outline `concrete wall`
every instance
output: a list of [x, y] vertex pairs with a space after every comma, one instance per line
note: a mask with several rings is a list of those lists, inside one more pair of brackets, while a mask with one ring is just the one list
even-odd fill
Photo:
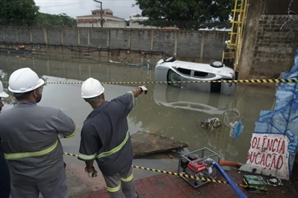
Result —
[[[146, 26], [138, 23], [135, 21], [105, 21], [103, 25], [104, 28], [129, 28], [144, 29], [142, 28], [149, 29], [161, 29], [158, 27], [150, 26]], [[77, 27], [87, 27], [91, 28], [92, 27], [96, 27], [100, 28], [101, 26], [100, 21], [96, 21], [98, 22], [82, 23], [77, 23]]]
[[[108, 28], [125, 28], [126, 26], [126, 22], [124, 21], [106, 21], [103, 23], [103, 27]], [[96, 27], [100, 28], [101, 26], [101, 24], [99, 20], [98, 22], [83, 23], [79, 23], [78, 22], [77, 27]]]
[[49, 28], [33, 27], [2, 27], [0, 29], [0, 43], [2, 48], [7, 46], [14, 47], [18, 44], [25, 44], [27, 49], [34, 44], [41, 44], [46, 47], [67, 46], [73, 48], [80, 46], [99, 48], [122, 49], [126, 49], [142, 51], [156, 51], [163, 52], [171, 56], [176, 55], [177, 58], [193, 61], [206, 61], [221, 60], [222, 52], [224, 47], [224, 43], [228, 38], [228, 32], [222, 31], [184, 31], [170, 30], [152, 29], [104, 28], [79, 28], [53, 27]]
[[280, 77], [279, 76], [281, 72], [288, 71], [293, 65], [293, 56], [295, 52], [297, 47], [294, 43], [295, 37], [295, 31], [297, 31], [298, 20], [293, 27], [293, 31], [290, 31], [291, 27], [285, 25], [281, 31], [280, 28], [288, 19], [288, 15], [268, 15], [262, 14], [259, 21], [259, 26], [257, 34], [256, 42], [255, 46], [253, 50], [253, 59], [250, 72], [250, 75], [276, 77]]
[[297, 14], [298, 12], [298, 1], [292, 0], [271, 0], [268, 2], [267, 0], [267, 3], [265, 13], [268, 14], [288, 14], [289, 10], [289, 5], [291, 5], [290, 8], [292, 15], [293, 13]]
[[289, 15], [287, 14], [275, 15], [269, 14], [264, 14], [268, 1], [254, 1], [250, 0], [244, 30], [242, 49], [238, 67], [239, 69], [239, 79], [266, 78], [272, 78], [279, 77], [281, 72], [284, 72], [289, 70], [293, 64], [293, 59], [294, 53], [297, 47], [297, 37], [294, 36], [298, 34], [298, 20], [292, 21], [287, 23]]

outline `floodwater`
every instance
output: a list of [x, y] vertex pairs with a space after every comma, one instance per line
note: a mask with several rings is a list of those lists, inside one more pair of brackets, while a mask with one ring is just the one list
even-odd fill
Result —
[[[179, 155], [207, 147], [219, 155], [220, 159], [245, 163], [255, 122], [261, 110], [271, 110], [274, 104], [275, 89], [245, 84], [237, 86], [235, 96], [226, 96], [214, 93], [205, 93], [182, 89], [162, 84], [149, 83], [145, 84], [148, 89], [147, 95], [138, 96], [137, 104], [128, 117], [129, 126], [131, 134], [140, 131], [145, 131], [188, 143], [189, 147], [178, 153], [170, 153], [150, 156], [134, 160], [133, 164], [146, 167], [171, 171], [177, 170]], [[106, 101], [125, 93], [134, 87], [142, 84], [135, 84], [127, 82], [154, 81], [154, 70], [147, 70], [143, 68], [128, 66], [121, 64], [109, 63], [100, 59], [88, 58], [63, 57], [63, 56], [50, 57], [38, 55], [29, 55], [9, 54], [1, 53], [0, 58], [0, 80], [5, 81], [14, 70], [24, 67], [30, 67], [49, 82], [80, 82], [90, 77], [96, 78], [103, 82], [126, 82], [122, 85], [110, 84], [104, 84]], [[74, 120], [77, 126], [78, 132], [74, 138], [62, 140], [65, 152], [78, 154], [80, 139], [80, 130], [84, 120], [92, 109], [80, 96], [80, 85], [72, 84], [48, 84], [43, 88], [43, 98], [39, 105], [50, 106], [60, 108]], [[244, 129], [237, 140], [230, 136], [230, 128], [223, 126], [212, 132], [201, 127], [200, 122], [208, 118], [217, 117], [223, 119], [222, 114], [232, 106], [237, 108], [240, 113], [238, 117], [242, 121]], [[83, 172], [84, 163], [71, 156], [65, 156], [66, 163], [74, 163], [82, 166]], [[135, 179], [155, 174], [141, 170], [136, 170]], [[4, 111], [12, 107], [13, 97], [5, 100]], [[237, 121], [237, 114], [233, 114], [229, 121]], [[229, 122], [228, 116], [224, 118]]]

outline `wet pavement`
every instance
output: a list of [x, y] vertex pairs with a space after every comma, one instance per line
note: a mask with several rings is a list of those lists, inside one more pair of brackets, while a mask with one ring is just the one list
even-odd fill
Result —
[[[183, 179], [180, 177], [164, 174], [158, 174], [158, 175], [136, 180], [135, 179], [136, 188], [140, 198], [233, 198], [240, 197], [232, 188], [230, 185], [211, 182], [195, 188]], [[104, 198], [109, 198], [108, 194], [103, 184], [103, 179], [101, 176], [89, 180], [89, 186], [85, 183], [90, 178], [80, 179], [84, 176], [75, 176], [76, 167], [70, 167], [67, 172], [68, 176], [67, 179], [70, 193], [69, 194], [69, 198], [95, 198], [99, 197]], [[238, 187], [250, 198], [293, 198], [298, 197], [297, 186], [289, 181], [283, 181], [283, 186], [268, 186], [268, 191], [264, 194], [251, 193], [242, 187]], [[231, 170], [226, 173], [238, 186], [244, 183], [242, 181], [243, 175], [248, 173], [239, 172], [235, 170]], [[98, 184], [94, 185], [90, 184], [91, 180], [96, 180]], [[225, 181], [223, 177], [219, 175], [216, 179]], [[298, 174], [298, 165], [296, 162], [296, 168], [294, 173]], [[78, 190], [82, 190], [79, 193]], [[89, 189], [93, 188], [93, 190]]]
[[69, 197], [82, 194], [100, 190], [105, 188], [105, 183], [103, 178], [100, 172], [96, 178], [89, 178], [87, 174], [84, 172], [84, 168], [78, 165], [74, 164], [67, 164], [66, 171], [66, 177], [68, 189], [68, 193]]

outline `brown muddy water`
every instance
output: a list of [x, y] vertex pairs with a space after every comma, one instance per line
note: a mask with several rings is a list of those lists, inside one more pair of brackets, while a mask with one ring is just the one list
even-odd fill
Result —
[[[169, 153], [145, 157], [134, 160], [133, 164], [150, 168], [172, 171], [178, 169], [178, 155], [206, 147], [218, 153], [221, 159], [245, 163], [255, 122], [261, 110], [270, 110], [274, 104], [275, 89], [245, 84], [237, 86], [235, 96], [226, 96], [214, 93], [205, 93], [176, 88], [165, 84], [157, 84], [151, 83], [146, 85], [148, 89], [148, 94], [139, 96], [136, 106], [128, 116], [128, 120], [131, 134], [140, 131], [145, 131], [188, 143], [189, 147], [178, 153]], [[1, 53], [0, 58], [0, 80], [6, 81], [11, 73], [18, 68], [29, 67], [36, 71], [41, 77], [46, 78], [48, 82], [82, 81], [92, 76], [104, 82], [119, 82], [154, 81], [154, 70], [112, 63], [104, 62], [99, 59], [91, 58], [61, 57], [50, 57], [38, 55], [22, 55]], [[77, 154], [79, 149], [80, 137], [80, 130], [84, 120], [92, 109], [80, 96], [80, 85], [47, 84], [44, 88], [42, 100], [39, 105], [58, 107], [74, 119], [77, 125], [78, 133], [73, 139], [61, 139], [65, 152]], [[240, 118], [244, 127], [243, 131], [237, 140], [229, 135], [230, 128], [223, 126], [211, 132], [201, 127], [200, 121], [215, 117], [221, 118], [224, 111], [235, 105], [240, 113]], [[107, 100], [114, 98], [141, 84], [116, 85], [104, 84], [106, 90], [105, 95]], [[66, 163], [74, 163], [84, 167], [84, 163], [71, 156], [64, 157]], [[140, 178], [155, 174], [142, 170], [135, 170], [135, 178]], [[5, 100], [4, 111], [12, 107], [13, 97]]]

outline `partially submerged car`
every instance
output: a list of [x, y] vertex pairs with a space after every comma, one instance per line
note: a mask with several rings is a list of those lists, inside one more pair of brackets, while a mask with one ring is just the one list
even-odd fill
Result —
[[[211, 64], [201, 63], [188, 62], [184, 61], [179, 61], [172, 57], [166, 59], [162, 59], [158, 61], [155, 70], [155, 81], [166, 81], [171, 84], [177, 87], [184, 88], [206, 92], [218, 92], [225, 95], [233, 95], [235, 91], [236, 85], [234, 82], [192, 82], [195, 81], [207, 81], [230, 80], [235, 80], [235, 73], [233, 69], [224, 65], [221, 61], [216, 61]], [[181, 82], [185, 80], [187, 82]]]

